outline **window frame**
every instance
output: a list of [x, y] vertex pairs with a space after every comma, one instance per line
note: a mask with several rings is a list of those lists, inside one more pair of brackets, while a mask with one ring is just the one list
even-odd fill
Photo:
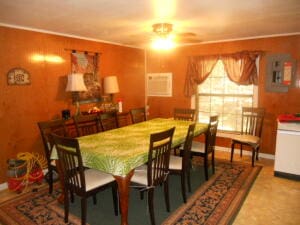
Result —
[[[253, 85], [253, 94], [212, 94], [214, 95], [208, 94], [200, 94], [199, 91], [199, 86], [198, 84], [196, 90], [197, 92], [191, 98], [191, 105], [196, 111], [196, 120], [199, 122], [205, 122], [203, 121], [199, 121], [199, 96], [222, 96], [230, 97], [249, 96], [253, 96], [252, 99], [252, 107], [257, 107], [258, 105], [258, 85]], [[230, 130], [218, 129], [218, 131], [220, 131], [223, 133], [235, 133], [240, 132], [239, 128], [236, 129], [238, 130]], [[256, 61], [256, 65], [258, 77], [259, 77], [259, 61], [260, 57], [257, 57]], [[212, 113], [210, 110], [210, 115], [212, 115]], [[207, 123], [209, 120], [209, 118], [207, 118]], [[229, 80], [228, 76], [227, 77]]]

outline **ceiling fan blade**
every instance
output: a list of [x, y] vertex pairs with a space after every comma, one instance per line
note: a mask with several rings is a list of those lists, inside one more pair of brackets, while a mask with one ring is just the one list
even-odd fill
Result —
[[185, 33], [180, 33], [176, 34], [176, 40], [181, 43], [198, 43], [202, 41], [202, 40], [197, 37], [197, 34], [190, 32], [183, 32]]

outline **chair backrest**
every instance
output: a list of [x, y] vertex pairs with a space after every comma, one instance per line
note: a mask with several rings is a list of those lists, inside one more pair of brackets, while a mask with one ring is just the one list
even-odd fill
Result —
[[48, 168], [49, 167], [51, 160], [50, 158], [52, 150], [54, 144], [50, 136], [51, 136], [51, 133], [55, 133], [58, 135], [63, 136], [67, 136], [67, 130], [65, 126], [65, 123], [63, 119], [55, 119], [57, 120], [42, 121], [38, 122], [38, 125], [42, 139], [45, 153], [48, 164]]
[[77, 134], [77, 137], [92, 134], [97, 133], [103, 130], [100, 124], [99, 116], [96, 114], [91, 114], [89, 115], [81, 115], [75, 116], [73, 117]]
[[145, 107], [142, 107], [140, 108], [131, 109], [130, 111], [131, 119], [132, 119], [132, 123], [137, 123], [141, 122], [146, 121], [146, 111]]
[[184, 143], [183, 152], [182, 169], [185, 170], [190, 166], [191, 152], [192, 144], [194, 136], [194, 132], [196, 124], [194, 123], [192, 124], [190, 124], [187, 133], [186, 138]]
[[174, 126], [173, 128], [160, 132], [151, 134], [150, 137], [150, 144], [148, 157], [147, 172], [148, 186], [155, 186], [164, 182], [168, 174], [170, 155], [171, 148], [173, 136], [175, 128]]
[[256, 136], [261, 137], [262, 130], [265, 112], [265, 109], [263, 108], [257, 108], [247, 107], [243, 107], [242, 109], [242, 113], [241, 134], [253, 135]]
[[100, 121], [102, 128], [103, 131], [105, 131], [113, 129], [118, 128], [118, 125], [116, 112], [108, 112], [100, 114]]
[[78, 140], [74, 138], [69, 138], [63, 137], [53, 134], [52, 135], [58, 156], [58, 161], [64, 175], [64, 183], [66, 190], [69, 190], [73, 193], [82, 194], [86, 192], [86, 183], [84, 173], [84, 169], [80, 150]]
[[175, 120], [180, 120], [191, 121], [195, 121], [196, 115], [195, 117], [196, 113], [195, 115], [195, 109], [183, 108], [176, 108], [175, 107], [173, 116]]
[[206, 131], [205, 138], [205, 153], [208, 154], [214, 151], [215, 149], [216, 136], [217, 132], [218, 124], [218, 117], [216, 114], [215, 116], [211, 116], [210, 119], [207, 132]]

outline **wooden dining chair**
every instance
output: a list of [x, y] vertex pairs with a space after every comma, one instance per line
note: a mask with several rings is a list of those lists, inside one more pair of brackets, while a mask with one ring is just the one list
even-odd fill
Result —
[[[195, 121], [196, 119], [196, 113], [195, 109], [185, 108], [174, 108], [173, 116], [174, 120], [192, 121]], [[178, 155], [178, 151], [179, 153], [182, 148], [183, 150], [183, 145], [179, 145], [181, 146], [178, 146], [173, 149], [174, 151], [174, 155]]]
[[61, 137], [53, 134], [52, 136], [54, 141], [58, 156], [58, 161], [63, 172], [64, 176], [64, 214], [65, 212], [64, 220], [67, 224], [69, 213], [69, 195], [75, 194], [81, 198], [81, 223], [82, 225], [86, 224], [87, 216], [87, 198], [93, 195], [94, 204], [96, 204], [96, 199], [95, 194], [104, 189], [110, 187], [112, 188], [112, 191], [115, 215], [118, 215], [118, 205], [117, 188], [117, 184], [113, 176], [110, 174], [105, 173], [98, 170], [85, 168], [82, 161], [82, 158], [78, 141], [76, 138], [71, 138]]
[[145, 107], [141, 107], [139, 108], [135, 108], [130, 110], [131, 119], [133, 124], [136, 123], [137, 123], [141, 122], [146, 121], [146, 111]]
[[240, 144], [240, 156], [242, 157], [243, 146], [249, 146], [252, 150], [252, 166], [254, 166], [255, 157], [257, 161], [258, 159], [259, 149], [260, 147], [262, 130], [263, 126], [264, 117], [265, 113], [265, 109], [263, 108], [244, 107], [243, 106], [242, 111], [241, 131], [239, 135], [235, 135], [232, 139], [231, 150], [231, 156], [230, 160], [232, 163], [234, 152], [234, 148], [236, 144]]
[[174, 108], [174, 112], [173, 117], [175, 120], [180, 120], [191, 121], [195, 121], [196, 118], [195, 109], [185, 108]]
[[103, 131], [105, 131], [118, 128], [118, 125], [116, 112], [108, 112], [100, 114], [100, 121], [102, 128]]
[[45, 176], [45, 178], [49, 186], [49, 193], [52, 193], [53, 189], [53, 187], [54, 177], [53, 179], [54, 173], [58, 176], [57, 165], [56, 167], [56, 162], [55, 160], [51, 160], [51, 155], [54, 144], [50, 136], [51, 133], [55, 133], [61, 136], [67, 136], [67, 130], [63, 119], [55, 119], [57, 120], [42, 121], [38, 122], [39, 131], [42, 138], [44, 149], [45, 157], [47, 161], [48, 172]]
[[172, 140], [175, 128], [175, 127], [158, 133], [154, 133], [150, 135], [150, 143], [148, 157], [148, 161], [147, 166], [135, 170], [134, 174], [131, 179], [133, 189], [134, 188], [138, 188], [142, 192], [147, 191], [148, 197], [148, 206], [152, 225], [155, 225], [154, 204], [154, 188], [159, 185], [164, 185], [164, 190], [166, 207], [168, 212], [170, 211], [169, 194], [168, 180], [169, 170], [169, 163], [170, 155]]
[[182, 195], [184, 203], [186, 203], [186, 179], [187, 181], [188, 187], [188, 191], [191, 192], [190, 172], [191, 164], [191, 149], [192, 143], [194, 136], [194, 131], [196, 124], [194, 123], [190, 125], [189, 125], [182, 153], [182, 158], [181, 156], [177, 156], [171, 155], [170, 158], [169, 167], [170, 175], [174, 174], [176, 175], [180, 175], [181, 177], [181, 185]]
[[96, 114], [91, 114], [87, 115], [78, 115], [73, 117], [73, 118], [75, 125], [77, 136], [78, 137], [91, 134], [97, 133], [102, 131], [102, 128], [100, 122], [99, 116]]
[[[210, 117], [208, 128], [205, 134], [205, 143], [202, 143], [197, 141], [193, 141], [192, 143], [191, 152], [191, 156], [199, 156], [203, 158], [204, 162], [204, 171], [205, 179], [208, 180], [208, 169], [211, 164], [212, 170], [212, 174], [216, 173], [215, 172], [215, 149], [216, 137], [218, 125], [218, 116], [216, 115]], [[209, 166], [209, 163], [209, 156], [211, 156], [211, 162]]]

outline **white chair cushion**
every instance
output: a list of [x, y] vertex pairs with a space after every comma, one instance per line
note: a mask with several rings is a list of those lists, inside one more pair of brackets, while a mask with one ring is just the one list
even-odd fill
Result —
[[56, 160], [51, 160], [50, 165], [51, 163], [51, 165], [56, 167]]
[[93, 189], [107, 184], [115, 180], [113, 176], [110, 174], [102, 172], [98, 170], [92, 169], [88, 169], [84, 171], [86, 183], [86, 190], [88, 191]]
[[251, 145], [255, 145], [259, 143], [260, 139], [259, 137], [251, 135], [235, 135], [232, 139], [236, 141], [247, 143]]
[[205, 144], [201, 142], [193, 141], [192, 144], [191, 151], [194, 152], [204, 153], [205, 151]]
[[131, 182], [139, 184], [146, 186], [148, 185], [147, 174], [147, 166], [145, 166], [145, 169], [141, 169], [141, 168], [134, 171], [134, 174], [131, 179]]
[[172, 156], [170, 156], [169, 169], [172, 170], [182, 170], [182, 159], [184, 158], [177, 156], [170, 155]]
[[131, 182], [134, 183], [139, 184], [144, 186], [148, 186], [147, 171], [147, 165], [145, 164], [140, 166], [135, 169], [134, 174], [131, 179]]
[[147, 164], [144, 164], [140, 166], [136, 168], [135, 167], [135, 171], [142, 170], [147, 170]]

